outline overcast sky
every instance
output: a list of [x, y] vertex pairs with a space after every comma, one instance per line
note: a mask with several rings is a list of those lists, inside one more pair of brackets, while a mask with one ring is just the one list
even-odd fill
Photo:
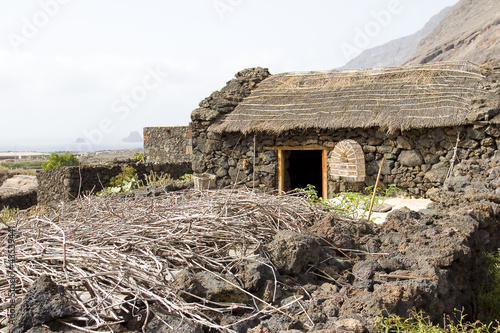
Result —
[[192, 111], [202, 99], [219, 89], [241, 69], [258, 66], [266, 67], [273, 73], [290, 71], [325, 70], [339, 67], [363, 50], [415, 32], [444, 7], [455, 4], [458, 0], [194, 0], [187, 1], [151, 0], [35, 0], [3, 1], [0, 16], [0, 100], [2, 128], [0, 132], [0, 150], [27, 149], [74, 144], [77, 138], [85, 138], [87, 142], [81, 149], [97, 149], [103, 145], [116, 145], [133, 130], [141, 133], [144, 126], [163, 126], [188, 125]]

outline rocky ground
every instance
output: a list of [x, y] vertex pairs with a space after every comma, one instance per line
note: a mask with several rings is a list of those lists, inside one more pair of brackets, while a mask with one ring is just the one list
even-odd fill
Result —
[[[494, 251], [500, 247], [500, 157], [486, 161], [480, 159], [463, 161], [455, 166], [454, 172], [442, 188], [428, 193], [432, 200], [430, 213], [422, 213], [403, 208], [389, 212], [384, 223], [377, 225], [364, 220], [354, 221], [332, 214], [326, 214], [307, 225], [307, 230], [279, 230], [257, 248], [252, 256], [229, 269], [214, 273], [188, 266], [175, 272], [173, 281], [165, 283], [165, 288], [175, 288], [177, 297], [201, 311], [210, 304], [211, 310], [206, 311], [207, 317], [223, 331], [255, 333], [280, 332], [375, 332], [373, 325], [377, 317], [387, 312], [405, 316], [413, 309], [424, 311], [434, 322], [441, 322], [446, 315], [453, 315], [456, 309], [462, 309], [472, 318], [482, 318], [476, 297], [480, 289], [488, 286], [488, 279], [482, 259], [482, 253]], [[69, 331], [56, 319], [86, 315], [74, 313], [78, 306], [66, 298], [64, 288], [45, 275], [32, 285], [17, 310], [12, 332], [33, 332]], [[144, 306], [136, 308], [137, 312], [123, 312], [122, 323], [100, 328], [106, 331], [129, 332], [213, 332], [218, 330], [186, 314], [170, 310], [159, 302], [151, 301], [148, 305], [153, 309], [148, 316]], [[228, 304], [234, 304], [234, 310], [227, 311]], [[160, 195], [151, 191], [141, 195]]]

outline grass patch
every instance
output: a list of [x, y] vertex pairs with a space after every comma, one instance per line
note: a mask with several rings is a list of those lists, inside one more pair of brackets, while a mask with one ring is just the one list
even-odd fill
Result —
[[145, 154], [140, 152], [136, 152], [131, 158], [131, 160], [143, 162], [145, 161]]
[[179, 182], [184, 183], [186, 183], [192, 180], [192, 174], [186, 174], [182, 175], [179, 179]]
[[152, 171], [151, 170], [149, 175], [144, 175], [145, 182], [146, 186], [166, 186], [172, 183], [172, 179], [170, 175], [168, 174], [161, 173], [159, 174]]
[[0, 220], [4, 223], [8, 223], [16, 220], [18, 216], [19, 212], [19, 209], [17, 208], [10, 208], [6, 207], [0, 211]]
[[[314, 185], [309, 184], [305, 190], [301, 190], [305, 193], [310, 200], [316, 204], [324, 205], [326, 207], [332, 212], [347, 216], [354, 219], [359, 219], [367, 217], [370, 206], [372, 195], [366, 195], [362, 193], [352, 192], [333, 193], [332, 199], [326, 200], [320, 197]], [[383, 190], [379, 188], [377, 190], [377, 194], [374, 201], [374, 207], [383, 204], [385, 200], [399, 190], [395, 185], [391, 184], [387, 189]], [[370, 186], [365, 189], [367, 193], [373, 192], [373, 186]], [[377, 217], [373, 217], [370, 221], [374, 222]]]
[[479, 305], [482, 313], [487, 321], [492, 321], [500, 318], [500, 248], [497, 253], [488, 253], [484, 255], [486, 263], [488, 267], [488, 271], [491, 281], [491, 285], [489, 287], [483, 286], [481, 291], [478, 296]]
[[33, 168], [33, 167], [37, 168], [41, 168], [44, 162], [40, 161], [27, 161], [25, 162], [10, 162], [0, 163], [0, 167], [11, 168], [9, 169], [18, 168]]
[[457, 311], [459, 318], [455, 321], [448, 318], [448, 323], [441, 327], [432, 323], [429, 318], [421, 312], [412, 312], [410, 318], [402, 318], [393, 314], [378, 317], [375, 323], [375, 328], [381, 332], [386, 333], [406, 332], [407, 333], [490, 333], [496, 333], [500, 332], [498, 325], [498, 321], [485, 324], [478, 321], [472, 323], [466, 322], [466, 315]]

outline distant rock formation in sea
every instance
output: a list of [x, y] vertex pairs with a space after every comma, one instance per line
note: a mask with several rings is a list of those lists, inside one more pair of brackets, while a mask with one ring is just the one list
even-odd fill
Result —
[[122, 139], [122, 142], [133, 142], [131, 143], [138, 142], [143, 142], [143, 138], [142, 137], [138, 131], [132, 131], [129, 135], [128, 137]]

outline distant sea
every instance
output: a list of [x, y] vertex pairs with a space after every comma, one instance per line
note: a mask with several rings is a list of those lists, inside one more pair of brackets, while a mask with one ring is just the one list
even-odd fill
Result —
[[91, 151], [114, 150], [122, 150], [143, 148], [143, 143], [139, 142], [131, 143], [122, 142], [118, 144], [105, 144], [93, 146], [80, 145], [75, 143], [71, 144], [20, 144], [16, 145], [10, 144], [6, 145], [4, 144], [0, 144], [0, 152], [15, 151], [29, 151], [44, 152], [48, 153], [53, 152], [59, 152], [68, 151], [72, 152], [83, 151]]

